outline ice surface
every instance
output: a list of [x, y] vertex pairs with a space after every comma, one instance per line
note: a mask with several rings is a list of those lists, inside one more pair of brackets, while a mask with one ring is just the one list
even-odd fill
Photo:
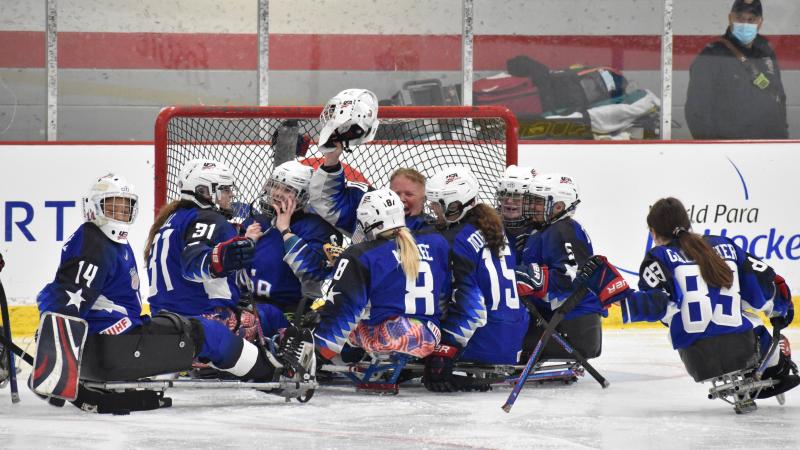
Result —
[[[278, 397], [245, 390], [168, 390], [175, 403], [172, 408], [123, 416], [96, 415], [82, 412], [69, 404], [60, 410], [38, 399], [25, 386], [20, 386], [22, 402], [12, 406], [7, 388], [0, 392], [0, 448], [118, 449], [243, 448], [323, 448], [340, 449], [439, 448], [646, 449], [674, 448], [679, 449], [800, 448], [800, 389], [787, 393], [784, 407], [772, 399], [758, 401], [758, 411], [741, 417], [725, 402], [706, 399], [708, 385], [697, 384], [686, 374], [676, 352], [668, 344], [665, 330], [605, 330], [603, 355], [592, 363], [612, 384], [604, 391], [588, 374], [574, 385], [525, 386], [510, 415], [500, 409], [511, 389], [499, 388], [487, 393], [432, 394], [419, 387], [402, 387], [398, 397], [382, 397], [356, 393], [350, 387], [321, 388], [309, 404], [285, 403]], [[785, 333], [795, 342], [800, 342], [800, 330], [793, 329]]]

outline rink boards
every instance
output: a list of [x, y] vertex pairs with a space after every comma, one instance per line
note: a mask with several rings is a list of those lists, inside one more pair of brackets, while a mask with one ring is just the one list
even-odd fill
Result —
[[[738, 244], [776, 268], [796, 290], [800, 288], [800, 210], [792, 195], [800, 190], [800, 179], [795, 176], [800, 142], [704, 143], [565, 143], [522, 143], [519, 149], [519, 164], [533, 166], [540, 172], [558, 172], [571, 175], [579, 183], [582, 201], [576, 216], [591, 236], [595, 253], [607, 255], [635, 283], [639, 263], [650, 245], [645, 219], [650, 204], [663, 196], [679, 197], [689, 209], [696, 231], [728, 235]], [[81, 199], [94, 177], [113, 171], [123, 174], [137, 187], [140, 197], [139, 218], [131, 230], [131, 245], [139, 255], [141, 286], [147, 286], [141, 253], [153, 215], [153, 148], [151, 144], [101, 143], [59, 144], [0, 144], [0, 238], [0, 250], [8, 264], [1, 276], [13, 311], [17, 332], [35, 328], [36, 313], [25, 305], [34, 305], [36, 293], [52, 279], [59, 262], [58, 249], [82, 221]]]

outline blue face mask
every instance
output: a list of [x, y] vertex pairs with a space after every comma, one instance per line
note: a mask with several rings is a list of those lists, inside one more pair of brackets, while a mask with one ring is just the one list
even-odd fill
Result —
[[731, 31], [733, 35], [741, 44], [745, 45], [749, 45], [755, 38], [758, 33], [758, 24], [740, 23], [734, 22]]

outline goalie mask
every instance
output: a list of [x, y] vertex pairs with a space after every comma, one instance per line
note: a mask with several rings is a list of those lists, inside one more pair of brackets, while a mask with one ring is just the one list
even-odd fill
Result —
[[[574, 215], [575, 210], [579, 202], [579, 192], [578, 187], [570, 176], [562, 174], [544, 174], [535, 178], [530, 185], [531, 187], [530, 192], [534, 197], [535, 207], [534, 221], [539, 223], [550, 224], [562, 218]], [[563, 209], [557, 212], [555, 211], [559, 202], [563, 203]]]
[[335, 148], [335, 142], [341, 142], [345, 148], [359, 145], [373, 140], [377, 131], [379, 123], [377, 116], [378, 112], [378, 101], [376, 95], [369, 90], [359, 89], [348, 89], [339, 93], [328, 101], [320, 116], [323, 126], [318, 141], [319, 150], [325, 153], [324, 148], [330, 149]]
[[83, 213], [86, 221], [91, 222], [98, 226], [105, 235], [114, 242], [127, 243], [129, 226], [134, 223], [138, 212], [138, 196], [134, 192], [134, 187], [127, 182], [125, 178], [114, 174], [109, 174], [100, 178], [93, 184], [88, 193], [83, 199]]
[[499, 182], [495, 197], [497, 211], [501, 216], [506, 227], [511, 229], [524, 227], [530, 223], [534, 213], [534, 198], [530, 193], [530, 184], [536, 175], [536, 170], [530, 167], [511, 165], [505, 171]]
[[[220, 192], [225, 191], [233, 193], [234, 187], [234, 180], [233, 173], [227, 165], [221, 162], [207, 159], [194, 159], [185, 163], [179, 175], [178, 184], [181, 199], [192, 201], [201, 208], [207, 209], [220, 205]], [[227, 209], [227, 206], [219, 209]]]
[[406, 226], [404, 209], [403, 204], [398, 195], [389, 189], [382, 189], [368, 192], [364, 195], [357, 209], [357, 227], [353, 237], [353, 242], [357, 243], [361, 240], [370, 241], [376, 239], [378, 235], [386, 231], [397, 229]]
[[479, 191], [479, 184], [475, 176], [468, 168], [461, 166], [451, 166], [431, 177], [426, 184], [426, 196], [431, 203], [431, 207], [437, 215], [442, 217], [447, 224], [455, 223], [459, 221], [473, 208], [477, 205], [477, 198]]
[[296, 211], [300, 211], [308, 204], [309, 196], [309, 187], [313, 172], [313, 168], [298, 161], [293, 160], [284, 163], [275, 168], [265, 185], [260, 200], [260, 206], [261, 212], [269, 217], [273, 217], [276, 214], [272, 205], [276, 200], [282, 200], [293, 195], [296, 202]]

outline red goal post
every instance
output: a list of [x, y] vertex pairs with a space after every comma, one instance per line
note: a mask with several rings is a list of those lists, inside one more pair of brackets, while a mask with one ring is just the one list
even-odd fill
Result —
[[[162, 109], [157, 118], [155, 128], [155, 213], [166, 203], [178, 197], [177, 176], [183, 164], [192, 158], [208, 158], [223, 161], [232, 168], [236, 176], [239, 201], [247, 203], [256, 198], [272, 170], [277, 164], [296, 156], [302, 161], [315, 167], [322, 161], [316, 143], [321, 127], [319, 118], [322, 106], [292, 107], [269, 106], [265, 107], [172, 106]], [[464, 107], [380, 107], [379, 112], [380, 125], [376, 137], [372, 142], [358, 146], [342, 156], [348, 177], [357, 181], [366, 181], [376, 187], [388, 187], [390, 175], [400, 167], [414, 168], [427, 177], [450, 165], [466, 165], [474, 172], [481, 185], [480, 200], [492, 203], [497, 180], [507, 166], [516, 163], [518, 127], [515, 117], [507, 108], [498, 106]]]

